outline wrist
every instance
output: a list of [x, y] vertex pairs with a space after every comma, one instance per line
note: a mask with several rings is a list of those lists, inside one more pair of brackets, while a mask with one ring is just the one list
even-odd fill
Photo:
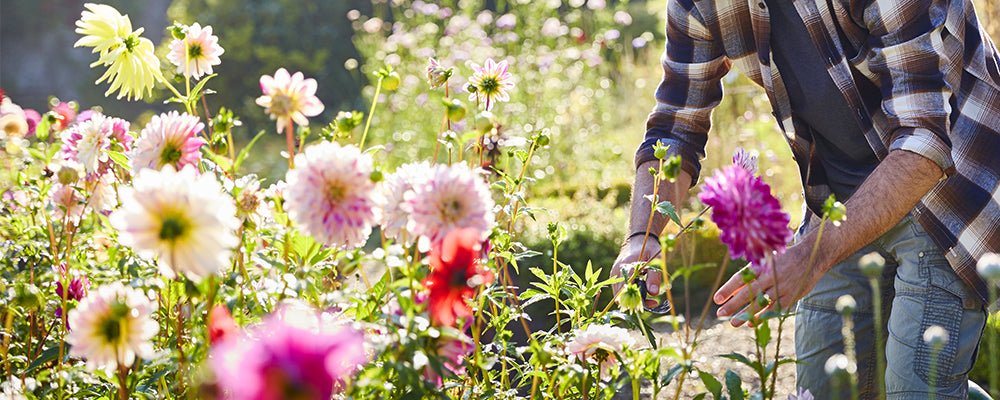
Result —
[[634, 241], [640, 242], [645, 241], [649, 243], [654, 243], [659, 244], [659, 239], [658, 235], [650, 232], [642, 231], [637, 231], [628, 235], [623, 243], [626, 245]]

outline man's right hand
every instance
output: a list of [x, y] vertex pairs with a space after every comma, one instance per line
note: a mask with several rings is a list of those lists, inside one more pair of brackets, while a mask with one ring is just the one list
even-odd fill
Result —
[[[645, 245], [643, 248], [644, 235], [637, 235], [627, 240], [623, 246], [615, 262], [611, 271], [611, 277], [621, 277], [627, 280], [630, 276], [623, 273], [623, 267], [635, 263], [648, 261], [659, 254], [660, 248], [659, 242], [654, 236], [649, 236], [645, 241]], [[649, 270], [645, 277], [647, 292], [652, 296], [659, 295], [662, 279], [660, 271], [656, 270]], [[625, 286], [626, 280], [613, 284], [614, 293], [616, 294]], [[656, 300], [646, 299], [646, 307], [654, 307], [658, 305]], [[630, 272], [627, 267], [625, 272]]]

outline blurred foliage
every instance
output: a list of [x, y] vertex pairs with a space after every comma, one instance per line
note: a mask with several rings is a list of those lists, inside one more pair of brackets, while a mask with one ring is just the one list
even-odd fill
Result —
[[989, 317], [983, 333], [979, 349], [978, 357], [973, 368], [969, 373], [969, 379], [975, 382], [988, 390], [992, 390], [994, 388], [988, 388], [990, 373], [997, 374], [1000, 372], [990, 370], [990, 357], [996, 357], [1000, 356], [1000, 350], [991, 346], [990, 340], [991, 336], [1000, 345], [1000, 312], [993, 312]]
[[[224, 52], [221, 64], [215, 67], [215, 72], [220, 75], [208, 84], [210, 88], [226, 88], [218, 93], [207, 97], [211, 110], [223, 106], [235, 111], [248, 128], [241, 133], [244, 137], [251, 136], [260, 130], [273, 131], [273, 124], [253, 99], [261, 95], [259, 79], [262, 75], [273, 75], [278, 68], [284, 67], [292, 73], [300, 71], [308, 78], [315, 78], [318, 83], [317, 95], [326, 106], [325, 113], [314, 119], [313, 123], [324, 124], [333, 118], [338, 108], [351, 107], [357, 104], [361, 80], [343, 67], [346, 60], [358, 57], [350, 38], [353, 33], [346, 17], [348, 9], [371, 7], [367, 1], [327, 1], [269, 0], [246, 2], [208, 0], [175, 0], [168, 10], [169, 20], [184, 24], [199, 23], [203, 26], [212, 25]], [[166, 41], [160, 47], [165, 54]]]

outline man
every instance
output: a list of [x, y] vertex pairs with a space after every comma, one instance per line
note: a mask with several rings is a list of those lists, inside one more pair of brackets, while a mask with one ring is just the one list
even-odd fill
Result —
[[[882, 279], [887, 330], [885, 384], [888, 399], [927, 398], [932, 385], [938, 399], [965, 399], [968, 391], [966, 375], [972, 365], [985, 320], [986, 285], [976, 273], [975, 262], [983, 253], [1000, 251], [1000, 133], [1000, 54], [978, 23], [970, 0], [668, 0], [664, 76], [656, 92], [658, 104], [647, 120], [647, 131], [634, 159], [638, 171], [633, 193], [630, 233], [614, 267], [617, 274], [623, 264], [648, 259], [660, 250], [657, 243], [648, 243], [640, 254], [651, 207], [644, 197], [653, 191], [653, 178], [644, 172], [657, 165], [652, 146], [659, 140], [682, 158], [682, 175], [674, 184], [662, 184], [657, 198], [679, 205], [698, 176], [710, 125], [710, 113], [723, 96], [720, 81], [733, 64], [765, 90], [799, 167], [809, 212], [795, 243], [774, 258], [774, 265], [751, 284], [753, 293], [763, 293], [787, 306], [799, 300], [796, 319], [797, 384], [823, 399], [833, 392], [823, 366], [830, 356], [843, 351], [840, 316], [835, 311], [836, 298], [848, 293], [856, 299], [855, 326], [858, 354], [859, 382], [863, 398], [875, 398], [879, 393], [875, 370], [873, 304], [866, 278], [857, 270], [859, 257], [877, 251], [887, 260]], [[748, 304], [750, 291], [737, 273], [714, 294], [720, 317], [737, 315]], [[837, 227], [828, 223], [819, 241], [812, 268], [806, 267], [818, 235], [818, 213], [830, 193], [845, 203], [848, 219]], [[921, 337], [932, 324], [945, 327], [949, 339], [931, 367], [931, 350]], [[646, 290], [659, 293], [660, 275], [649, 273]], [[656, 215], [649, 231], [659, 233], [667, 221]]]

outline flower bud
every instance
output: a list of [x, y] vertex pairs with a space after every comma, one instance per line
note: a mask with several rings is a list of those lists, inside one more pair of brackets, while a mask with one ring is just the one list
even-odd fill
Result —
[[835, 307], [838, 312], [842, 315], [847, 316], [851, 315], [857, 306], [855, 299], [850, 295], [842, 295], [837, 299]]
[[666, 179], [672, 182], [675, 181], [680, 174], [681, 168], [681, 159], [680, 155], [676, 155], [669, 157], [666, 162], [664, 168], [664, 172], [666, 176]]
[[29, 310], [37, 308], [41, 305], [41, 297], [39, 289], [34, 284], [20, 283], [15, 286], [15, 301], [18, 306]]
[[667, 153], [667, 149], [664, 147], [659, 147], [654, 150], [654, 156], [658, 159], [663, 159], [666, 157]]
[[467, 110], [464, 104], [463, 104], [457, 99], [443, 99], [442, 101], [447, 109], [447, 116], [449, 120], [454, 121], [458, 121], [462, 120], [466, 116]]
[[338, 132], [346, 134], [350, 132], [360, 124], [363, 118], [363, 113], [356, 111], [340, 111], [335, 118], [334, 123]]
[[832, 222], [836, 225], [845, 220], [846, 220], [846, 207], [840, 202], [836, 200], [834, 195], [830, 195], [824, 203], [823, 210], [824, 215]]
[[76, 183], [82, 176], [81, 171], [73, 166], [63, 163], [56, 172], [56, 176], [59, 182], [64, 185], [70, 185]]
[[936, 325], [932, 325], [924, 332], [923, 337], [924, 341], [935, 350], [942, 348], [949, 341], [948, 332], [943, 327]]
[[388, 91], [395, 91], [398, 87], [400, 83], [400, 79], [398, 73], [392, 70], [383, 76], [382, 85], [383, 88]]
[[478, 114], [476, 128], [481, 132], [485, 133], [490, 131], [494, 128], [495, 124], [494, 119], [494, 115], [488, 111], [484, 111]]
[[438, 63], [436, 59], [430, 57], [429, 64], [426, 68], [428, 82], [432, 88], [437, 88], [447, 83], [453, 72], [453, 68], [445, 68]]
[[550, 145], [550, 135], [548, 129], [546, 129], [541, 132], [535, 137], [535, 141], [538, 147], [544, 147]]
[[837, 378], [846, 377], [855, 372], [856, 366], [852, 364], [844, 354], [835, 354], [828, 359], [825, 364], [825, 371], [829, 376]]
[[977, 264], [977, 272], [988, 282], [995, 284], [1000, 281], [1000, 254], [992, 253], [985, 253], [979, 260]]
[[870, 278], [876, 278], [880, 275], [885, 263], [885, 259], [877, 252], [872, 252], [862, 257], [859, 261], [859, 266], [862, 273]]

